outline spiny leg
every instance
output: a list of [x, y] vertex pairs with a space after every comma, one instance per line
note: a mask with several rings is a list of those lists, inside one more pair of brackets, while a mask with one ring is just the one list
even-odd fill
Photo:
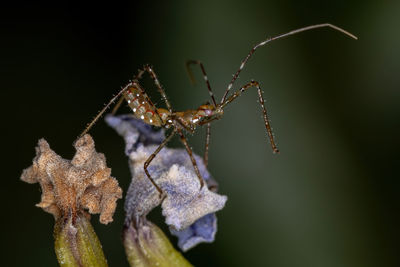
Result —
[[211, 124], [209, 123], [207, 123], [206, 136], [205, 148], [204, 157], [204, 163], [207, 168], [208, 165], [208, 155], [209, 147], [211, 132]]
[[[195, 64], [199, 65], [203, 74], [203, 77], [206, 83], [210, 97], [211, 97], [214, 108], [217, 105], [207, 76], [204, 66], [201, 61], [197, 60], [190, 60], [186, 62], [186, 69], [193, 84], [195, 81], [194, 76], [190, 68], [190, 65]], [[209, 122], [207, 125], [206, 140], [205, 144], [204, 161], [205, 166], [209, 165], [208, 164], [208, 155], [209, 147], [211, 132], [211, 125]]]
[[120, 97], [120, 98], [116, 104], [115, 105], [111, 112], [112, 115], [115, 115], [118, 110], [121, 106], [121, 105], [124, 101], [125, 99], [122, 97]]
[[129, 84], [128, 84], [117, 93], [118, 94], [114, 96], [95, 117], [86, 127], [84, 131], [80, 134], [78, 138], [79, 138], [86, 134], [93, 126], [97, 121], [104, 113], [110, 106], [113, 102], [114, 102], [120, 97], [123, 99], [121, 96], [124, 91], [129, 87]]
[[160, 194], [160, 198], [164, 197], [163, 196], [163, 192], [161, 188], [157, 185], [151, 176], [147, 168], [151, 162], [155, 157], [161, 150], [170, 140], [174, 135], [176, 132], [174, 129], [163, 141], [158, 147], [150, 156], [145, 162], [144, 165], [144, 170], [147, 176], [147, 177]]
[[195, 64], [199, 65], [201, 69], [203, 76], [204, 79], [206, 83], [210, 97], [211, 97], [214, 108], [217, 105], [208, 79], [204, 66], [201, 61], [195, 60], [190, 60], [186, 62], [186, 68], [189, 75], [191, 81], [192, 81], [193, 84], [195, 81], [193, 74], [190, 68], [190, 65]]
[[251, 81], [251, 82], [243, 86], [237, 91], [230, 96], [225, 102], [221, 104], [221, 108], [223, 108], [242, 94], [243, 92], [252, 87], [256, 87], [258, 92], [259, 102], [262, 108], [263, 112], [263, 117], [265, 124], [265, 125], [270, 142], [272, 148], [274, 153], [279, 153], [279, 151], [275, 143], [274, 138], [270, 124], [267, 113], [265, 105], [262, 91], [258, 82], [254, 81]]
[[192, 162], [192, 164], [197, 175], [200, 183], [200, 190], [203, 188], [204, 184], [204, 180], [199, 171], [197, 164], [192, 152], [191, 148], [190, 148], [184, 135], [180, 129], [177, 129], [181, 139], [181, 141], [184, 145], [189, 155]]
[[152, 78], [154, 82], [157, 87], [157, 89], [161, 95], [170, 113], [171, 112], [172, 114], [172, 107], [167, 97], [163, 88], [159, 81], [157, 76], [154, 71], [150, 65], [144, 65], [143, 68], [143, 70], [139, 70], [136, 79], [141, 79], [145, 71], [149, 73], [150, 77]]
[[256, 49], [267, 44], [268, 43], [272, 41], [286, 37], [302, 32], [319, 28], [328, 27], [329, 27], [346, 35], [347, 35], [352, 38], [357, 40], [357, 37], [341, 28], [331, 24], [327, 23], [325, 23], [321, 24], [313, 25], [294, 30], [274, 37], [269, 38], [266, 40], [259, 43], [252, 48], [248, 54], [241, 63], [240, 67], [234, 75], [225, 92], [220, 103], [224, 103], [228, 94], [237, 78], [247, 62], [254, 53]]

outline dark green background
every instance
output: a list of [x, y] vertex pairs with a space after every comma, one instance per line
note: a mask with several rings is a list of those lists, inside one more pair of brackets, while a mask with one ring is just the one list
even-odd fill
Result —
[[[56, 266], [52, 234], [53, 218], [33, 205], [41, 200], [39, 186], [26, 184], [19, 180], [22, 170], [31, 164], [38, 139], [44, 137], [54, 150], [66, 158], [71, 158], [74, 152], [72, 142], [96, 113], [133, 75], [145, 63], [152, 63], [175, 109], [180, 110], [194, 108], [208, 100], [207, 90], [197, 69], [198, 84], [192, 87], [183, 68], [186, 59], [199, 59], [204, 62], [214, 93], [220, 99], [230, 79], [251, 47], [267, 37], [311, 24], [331, 22], [358, 35], [358, 42], [329, 29], [305, 33], [275, 42], [258, 50], [241, 75], [235, 88], [253, 79], [261, 82], [275, 135], [282, 154], [274, 156], [267, 141], [255, 90], [250, 91], [227, 108], [223, 120], [213, 123], [209, 170], [220, 183], [220, 192], [229, 197], [226, 208], [218, 213], [218, 232], [215, 243], [200, 245], [185, 255], [195, 266], [321, 266], [325, 267], [384, 266], [399, 266], [399, 198], [400, 66], [400, 1], [204, 1], [151, 1], [117, 5], [97, 3], [89, 4], [56, 3], [4, 4], [0, 7], [0, 60], [1, 68], [2, 148], [1, 225], [1, 266]], [[92, 131], [98, 151], [104, 152], [115, 176], [126, 191], [130, 179], [122, 140], [101, 121]], [[97, 215], [92, 220], [101, 241], [110, 266], [127, 266], [120, 236], [123, 219], [123, 201], [119, 201], [114, 223], [106, 227], [99, 224]], [[203, 154], [204, 128], [189, 140], [196, 152]], [[155, 93], [149, 93], [155, 102], [161, 103], [161, 98]], [[144, 84], [149, 91], [156, 91], [147, 79]]]

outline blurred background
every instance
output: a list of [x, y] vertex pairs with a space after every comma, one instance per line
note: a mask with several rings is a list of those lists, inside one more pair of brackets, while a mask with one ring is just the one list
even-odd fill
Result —
[[[34, 206], [40, 199], [40, 187], [19, 181], [22, 170], [31, 165], [38, 139], [44, 137], [55, 151], [65, 158], [71, 158], [74, 153], [72, 142], [96, 113], [145, 63], [152, 63], [176, 111], [194, 108], [210, 99], [198, 68], [194, 68], [197, 84], [192, 86], [183, 67], [187, 59], [199, 59], [204, 63], [214, 94], [220, 99], [233, 74], [254, 44], [269, 37], [311, 24], [331, 22], [359, 36], [358, 42], [330, 29], [319, 29], [274, 42], [258, 50], [246, 66], [234, 88], [238, 88], [252, 79], [259, 81], [265, 93], [266, 104], [281, 154], [273, 155], [267, 139], [255, 90], [250, 90], [227, 108], [223, 119], [214, 123], [212, 129], [209, 170], [220, 183], [220, 192], [229, 198], [225, 209], [218, 213], [218, 231], [215, 243], [201, 245], [184, 254], [195, 266], [350, 266], [399, 266], [399, 192], [400, 74], [399, 1], [233, 1], [144, 1], [121, 4], [74, 4], [66, 1], [2, 4], [0, 8], [0, 90], [3, 119], [2, 134], [2, 164], [5, 171], [2, 176], [1, 197], [3, 205], [1, 214], [2, 266], [56, 266], [52, 233], [54, 218]], [[91, 130], [97, 150], [106, 154], [108, 163], [124, 190], [128, 188], [130, 177], [122, 139], [101, 121]], [[120, 236], [124, 214], [121, 199], [113, 223], [108, 226], [100, 225], [96, 215], [92, 220], [101, 241], [110, 266], [127, 266]], [[188, 139], [197, 154], [204, 154], [204, 128]], [[153, 85], [147, 77], [143, 83], [155, 103], [163, 104]], [[181, 146], [178, 139], [170, 146]]]

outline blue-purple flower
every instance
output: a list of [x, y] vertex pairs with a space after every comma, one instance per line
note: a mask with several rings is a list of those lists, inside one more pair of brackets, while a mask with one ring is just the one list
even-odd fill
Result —
[[178, 245], [184, 252], [202, 242], [213, 242], [217, 228], [215, 212], [223, 208], [228, 197], [215, 193], [218, 184], [212, 178], [205, 166], [201, 157], [194, 155], [199, 168], [200, 172], [207, 184], [200, 191], [200, 184], [191, 162], [190, 158], [185, 149], [175, 149], [164, 147], [151, 162], [148, 168], [150, 175], [161, 189], [167, 194], [164, 200], [160, 199], [158, 192], [147, 177], [144, 171], [144, 163], [164, 139], [164, 130], [156, 131], [150, 126], [128, 115], [113, 116], [108, 115], [105, 121], [125, 139], [126, 145], [125, 152], [129, 159], [129, 164], [132, 175], [132, 181], [128, 190], [125, 203], [126, 219], [126, 225], [132, 222], [138, 222], [157, 206], [161, 204], [162, 212], [172, 234], [178, 236]]

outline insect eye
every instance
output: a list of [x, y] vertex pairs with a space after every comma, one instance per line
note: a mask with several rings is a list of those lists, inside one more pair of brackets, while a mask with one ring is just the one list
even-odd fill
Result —
[[204, 111], [207, 116], [211, 116], [213, 113], [213, 111], [209, 109], [205, 109]]

